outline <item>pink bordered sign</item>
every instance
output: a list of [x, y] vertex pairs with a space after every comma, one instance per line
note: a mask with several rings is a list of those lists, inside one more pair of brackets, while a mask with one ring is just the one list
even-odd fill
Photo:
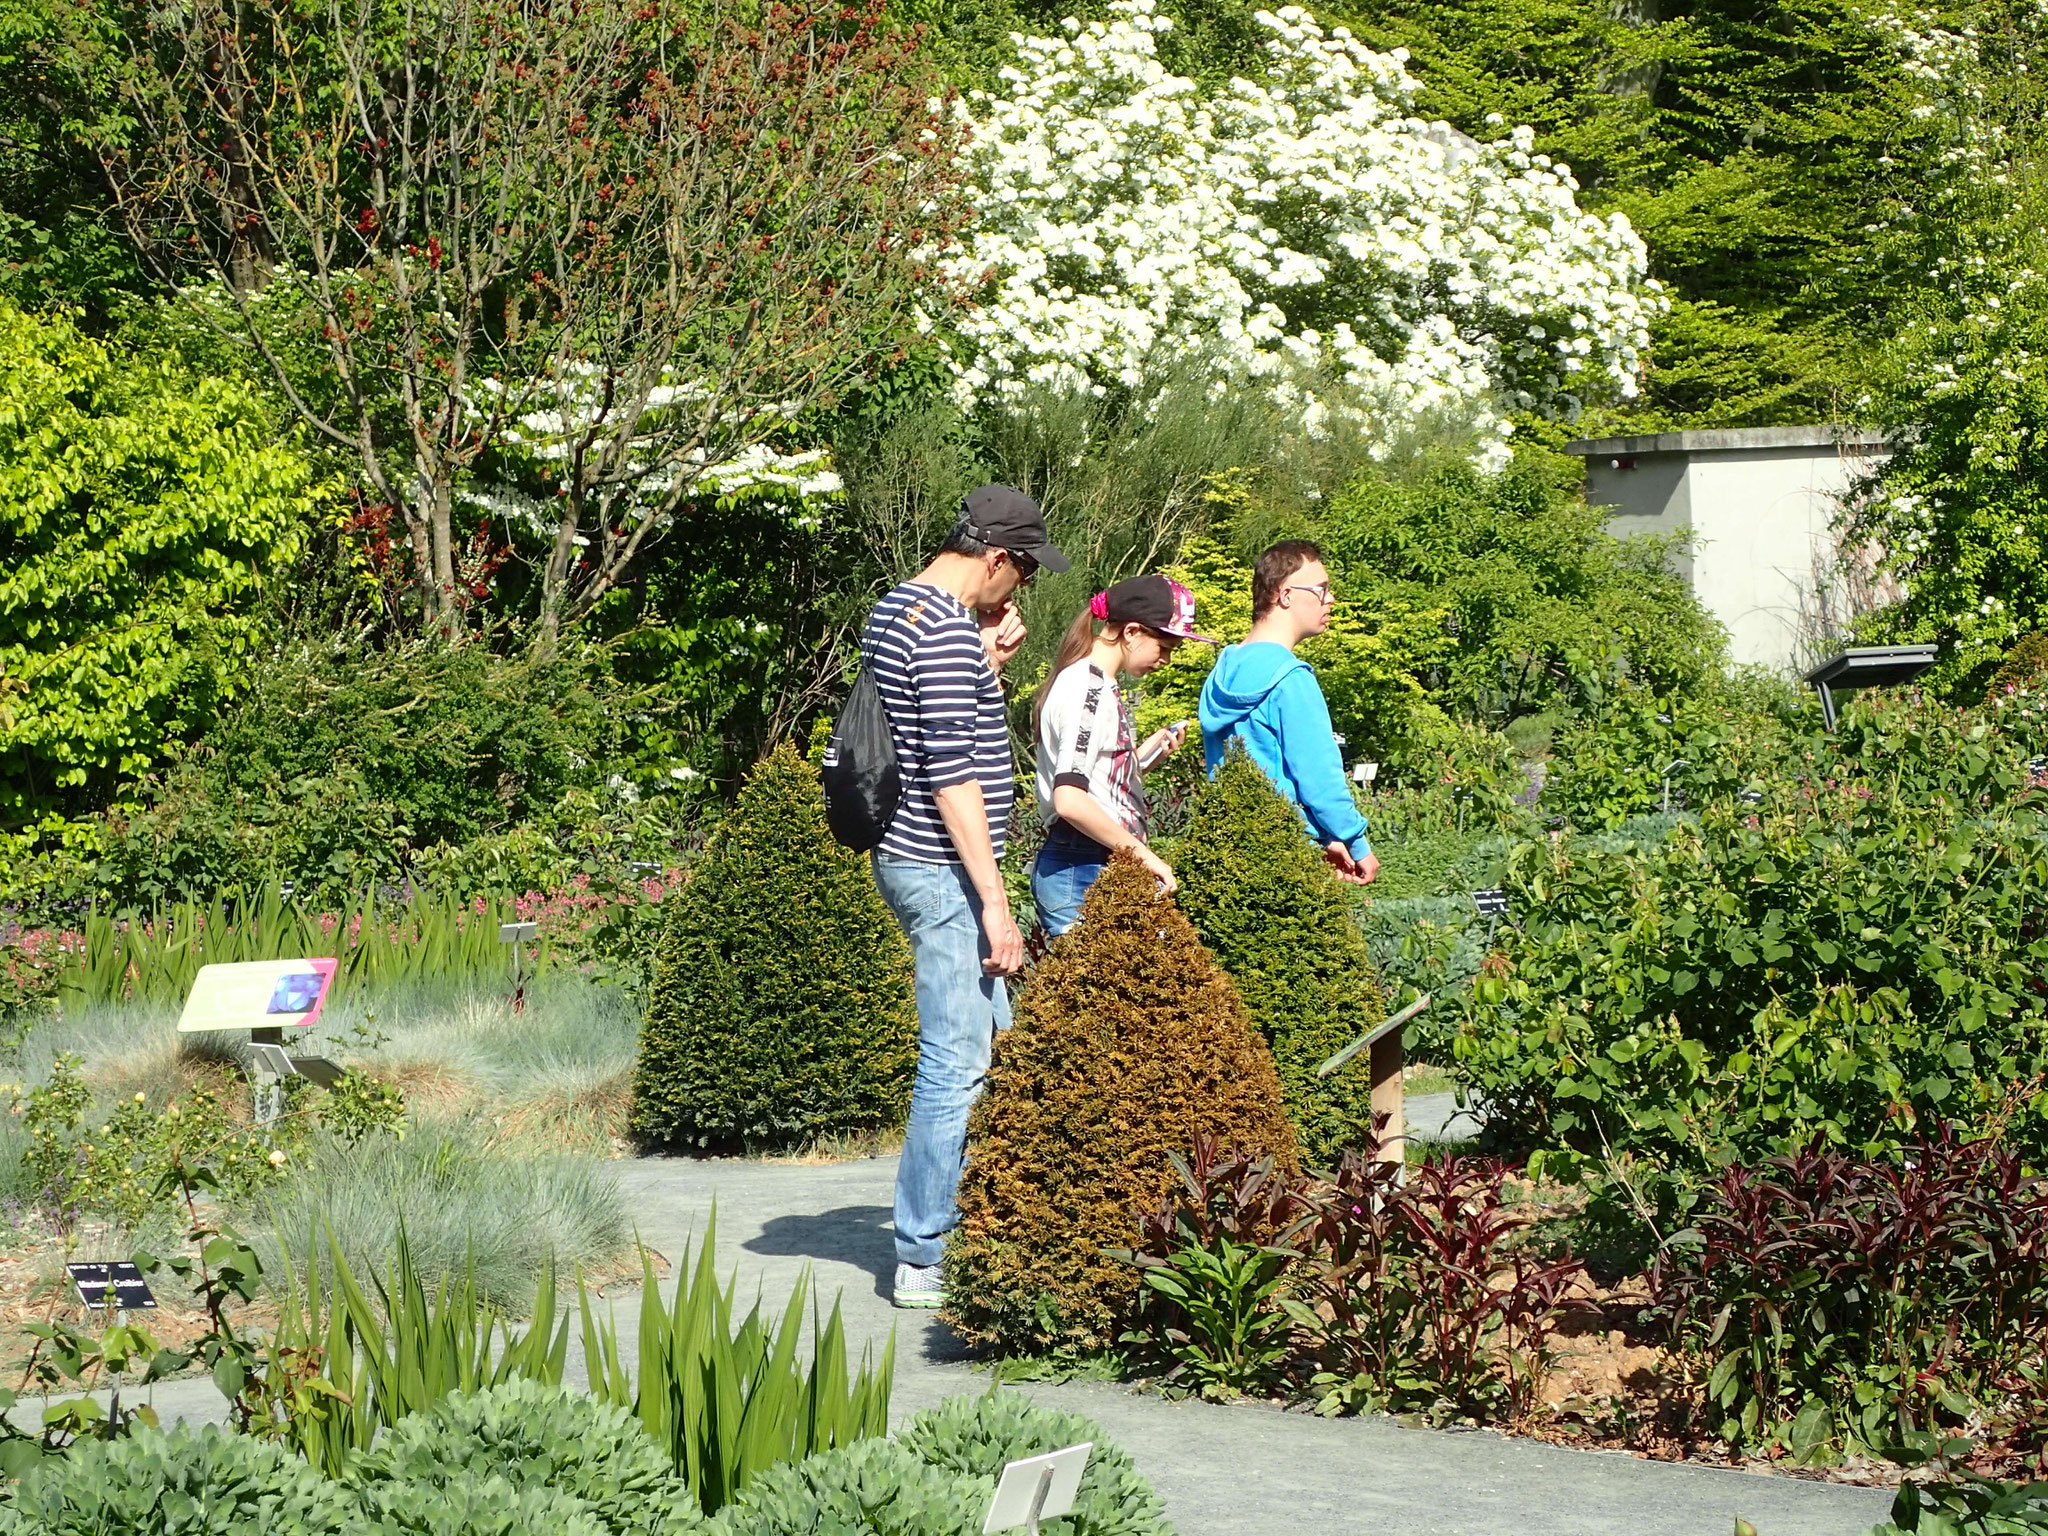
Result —
[[309, 1028], [318, 1020], [337, 970], [337, 961], [330, 957], [205, 965], [198, 973], [180, 1019], [180, 1032]]

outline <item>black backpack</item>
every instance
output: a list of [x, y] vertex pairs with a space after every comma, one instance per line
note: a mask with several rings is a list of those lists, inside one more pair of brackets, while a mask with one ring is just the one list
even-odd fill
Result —
[[828, 825], [835, 839], [850, 850], [863, 853], [879, 845], [889, 829], [901, 798], [901, 776], [895, 741], [878, 689], [872, 665], [864, 660], [850, 695], [836, 723], [821, 765]]

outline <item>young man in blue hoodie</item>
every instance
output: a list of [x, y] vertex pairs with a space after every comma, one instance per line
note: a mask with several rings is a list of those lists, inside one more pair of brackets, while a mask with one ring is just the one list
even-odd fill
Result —
[[1274, 545], [1260, 556], [1254, 568], [1253, 624], [1244, 641], [1223, 649], [1202, 690], [1199, 709], [1208, 772], [1213, 775], [1235, 737], [1283, 795], [1301, 808], [1310, 831], [1340, 878], [1359, 884], [1374, 880], [1379, 866], [1366, 838], [1366, 823], [1347, 785], [1327, 706], [1311, 666], [1293, 654], [1297, 644], [1326, 630], [1335, 606], [1321, 550], [1309, 541], [1293, 540]]

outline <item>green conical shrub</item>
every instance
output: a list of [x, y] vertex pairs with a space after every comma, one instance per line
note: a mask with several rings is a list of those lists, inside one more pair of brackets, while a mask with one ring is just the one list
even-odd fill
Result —
[[1298, 1156], [1270, 1053], [1254, 1031], [1235, 990], [1153, 877], [1128, 855], [1118, 855], [1095, 883], [1078, 923], [1036, 967], [1018, 1002], [1014, 1026], [999, 1038], [988, 1087], [970, 1122], [969, 1159], [959, 1190], [960, 1221], [946, 1250], [947, 1319], [971, 1341], [1012, 1353], [1113, 1346], [1139, 1295], [1138, 1272], [1104, 1251], [1138, 1246], [1139, 1214], [1156, 1206], [1175, 1179], [1171, 1157], [1189, 1152], [1198, 1132], [1298, 1169]]
[[1356, 1127], [1370, 1125], [1370, 1082], [1361, 1062], [1321, 1080], [1315, 1068], [1386, 1017], [1383, 994], [1347, 893], [1307, 833], [1299, 810], [1281, 796], [1243, 749], [1233, 746], [1214, 778], [1198, 790], [1185, 834], [1173, 851], [1179, 904], [1217, 961], [1235, 982], [1252, 1019], [1272, 1048], [1289, 1112], [1311, 1165], [1328, 1166], [1356, 1139]]
[[759, 1151], [797, 1149], [825, 1135], [888, 1129], [904, 1121], [916, 1052], [917, 1031], [908, 948], [874, 885], [865, 859], [840, 848], [827, 832], [818, 772], [787, 745], [760, 762], [682, 888], [671, 897], [635, 1074], [632, 1129], [645, 1144]]

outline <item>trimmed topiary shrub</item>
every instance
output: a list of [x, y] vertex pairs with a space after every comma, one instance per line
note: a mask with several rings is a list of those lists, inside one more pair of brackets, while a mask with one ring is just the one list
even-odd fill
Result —
[[828, 1134], [886, 1129], [904, 1118], [917, 1047], [909, 952], [861, 857], [839, 848], [827, 831], [817, 770], [786, 745], [759, 763], [689, 879], [671, 899], [636, 1070], [632, 1129], [645, 1143], [756, 1151], [798, 1148]]
[[1991, 681], [1986, 697], [1986, 705], [1995, 706], [2011, 693], [2024, 689], [2033, 689], [2048, 681], [2048, 634], [2034, 633], [2023, 637], [2015, 643]]
[[1040, 1406], [1019, 1393], [992, 1391], [978, 1397], [956, 1397], [913, 1417], [898, 1433], [897, 1440], [927, 1464], [956, 1473], [998, 1478], [1005, 1464], [1084, 1442], [1093, 1446], [1071, 1516], [1045, 1522], [1041, 1528], [1050, 1536], [1171, 1536], [1162, 1501], [1127, 1453], [1107, 1441], [1099, 1425], [1082, 1416]]
[[168, 1430], [144, 1428], [116, 1441], [80, 1440], [61, 1458], [46, 1459], [27, 1470], [9, 1498], [0, 1499], [0, 1532], [22, 1536], [289, 1536], [357, 1536], [355, 1499], [281, 1444], [213, 1426], [195, 1430], [181, 1425]]
[[1236, 984], [1251, 1018], [1271, 1046], [1287, 1108], [1308, 1161], [1330, 1166], [1370, 1120], [1369, 1077], [1356, 1067], [1319, 1079], [1315, 1068], [1387, 1016], [1378, 977], [1346, 892], [1305, 830], [1299, 811], [1276, 792], [1259, 767], [1234, 746], [1212, 780], [1198, 791], [1187, 833], [1175, 851], [1179, 904], [1201, 939]]
[[972, 1342], [1014, 1353], [1111, 1347], [1138, 1298], [1138, 1272], [1103, 1251], [1136, 1246], [1140, 1213], [1157, 1205], [1175, 1178], [1170, 1158], [1191, 1148], [1199, 1131], [1247, 1152], [1274, 1155], [1291, 1169], [1299, 1162], [1270, 1053], [1252, 1028], [1235, 990], [1157, 883], [1133, 858], [1120, 854], [1096, 881], [1078, 925], [1038, 964], [1018, 1002], [1015, 1027], [999, 1037], [988, 1088], [970, 1123], [970, 1159], [959, 1190], [960, 1223], [946, 1249], [947, 1319]]
[[719, 1515], [714, 1527], [720, 1536], [940, 1536], [966, 1536], [981, 1529], [994, 1491], [994, 1478], [966, 1476], [928, 1465], [894, 1440], [868, 1439], [764, 1471]]
[[632, 1413], [569, 1389], [515, 1376], [498, 1386], [446, 1395], [427, 1410], [402, 1420], [347, 1469], [350, 1480], [362, 1488], [392, 1482], [440, 1486], [498, 1476], [517, 1490], [548, 1489], [577, 1500], [610, 1536], [678, 1536], [705, 1526], [698, 1500]]

